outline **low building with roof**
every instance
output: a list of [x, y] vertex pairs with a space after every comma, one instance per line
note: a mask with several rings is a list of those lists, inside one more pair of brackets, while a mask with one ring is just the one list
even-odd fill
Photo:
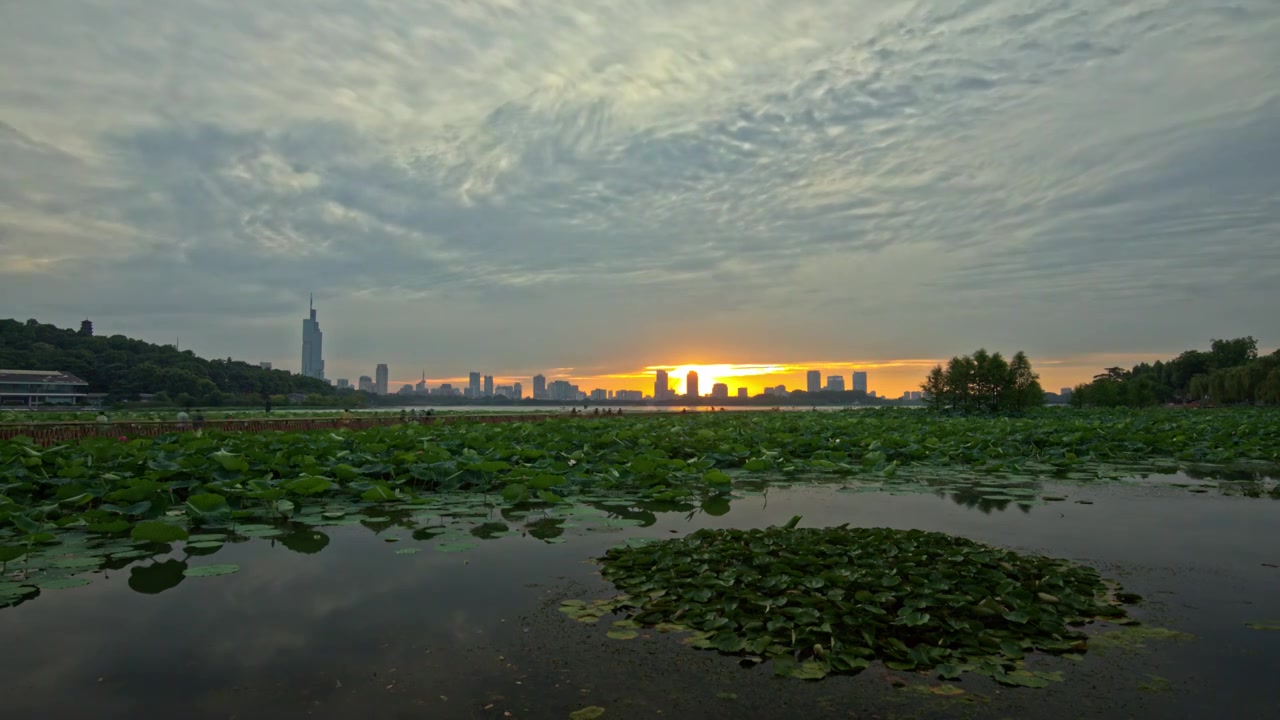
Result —
[[14, 407], [12, 406], [35, 407], [46, 405], [84, 405], [88, 399], [88, 383], [73, 374], [61, 371], [37, 370], [18, 370], [0, 369], [0, 406]]

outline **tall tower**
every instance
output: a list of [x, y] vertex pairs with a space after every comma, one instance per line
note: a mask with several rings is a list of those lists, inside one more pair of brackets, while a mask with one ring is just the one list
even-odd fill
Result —
[[700, 397], [699, 390], [699, 379], [696, 371], [689, 371], [686, 378], [686, 396], [690, 399], [696, 399]]
[[494, 396], [494, 377], [487, 375], [483, 377], [483, 397], [490, 397]]
[[852, 374], [852, 390], [860, 392], [866, 393], [868, 388], [867, 383], [867, 373], [864, 371], [857, 371]]
[[385, 395], [389, 394], [389, 369], [386, 363], [381, 363], [376, 366], [375, 377], [375, 393], [379, 395]]
[[469, 383], [468, 388], [472, 399], [481, 397], [481, 374], [478, 372], [469, 372]]
[[322, 334], [318, 322], [312, 295], [309, 299], [309, 318], [303, 320], [303, 340], [301, 374], [304, 376], [324, 380], [324, 363], [322, 353]]
[[533, 393], [533, 399], [539, 400], [543, 400], [547, 399], [546, 381], [545, 376], [541, 374], [538, 374], [532, 377]]
[[667, 398], [670, 390], [668, 372], [664, 370], [657, 370], [655, 374], [654, 391], [653, 396], [655, 400], [662, 400]]
[[817, 370], [810, 370], [807, 374], [807, 392], [814, 393], [821, 391], [822, 387], [821, 373]]

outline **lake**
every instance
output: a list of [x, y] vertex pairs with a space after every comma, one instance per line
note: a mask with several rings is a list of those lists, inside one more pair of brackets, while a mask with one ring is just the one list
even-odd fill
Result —
[[[1280, 662], [1280, 632], [1252, 629], [1249, 623], [1280, 623], [1280, 501], [1229, 495], [1184, 476], [1155, 476], [1131, 483], [1044, 483], [1024, 501], [983, 499], [981, 494], [850, 492], [833, 483], [739, 491], [729, 503], [676, 509], [618, 498], [530, 513], [486, 508], [472, 494], [414, 519], [392, 512], [386, 519], [335, 526], [291, 524], [289, 535], [236, 541], [189, 556], [179, 547], [167, 559], [135, 559], [119, 569], [94, 571], [90, 585], [48, 592], [0, 613], [0, 634], [7, 647], [0, 664], [6, 718], [562, 718], [589, 706], [604, 708], [603, 718], [906, 718], [954, 717], [1137, 718], [1280, 717], [1280, 697], [1271, 685]], [[929, 675], [874, 667], [856, 676], [832, 676], [818, 682], [773, 677], [767, 667], [741, 668], [737, 658], [685, 646], [674, 636], [648, 631], [626, 642], [607, 638], [608, 623], [580, 624], [558, 612], [561, 600], [607, 598], [616, 593], [590, 561], [629, 537], [675, 538], [702, 527], [754, 528], [783, 523], [797, 514], [803, 527], [848, 524], [936, 530], [1023, 552], [1040, 553], [1085, 563], [1146, 600], [1129, 611], [1147, 627], [1168, 629], [1187, 636], [1093, 645], [1081, 661], [1046, 657], [1044, 666], [1063, 671], [1064, 681], [1040, 690], [1002, 687], [975, 675], [955, 683], [965, 694], [941, 698], [928, 693]], [[239, 573], [219, 577], [181, 577], [182, 569], [215, 563], [240, 565]], [[1086, 632], [1105, 635], [1119, 628], [1097, 623]]]

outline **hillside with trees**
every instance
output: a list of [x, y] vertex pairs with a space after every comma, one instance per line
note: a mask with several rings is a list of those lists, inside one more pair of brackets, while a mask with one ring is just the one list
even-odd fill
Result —
[[190, 351], [181, 351], [172, 346], [154, 344], [117, 335], [107, 337], [94, 335], [92, 323], [85, 321], [78, 330], [60, 328], [33, 320], [23, 322], [4, 318], [0, 323], [0, 368], [24, 370], [57, 370], [73, 373], [88, 382], [90, 392], [107, 393], [111, 400], [137, 399], [141, 394], [160, 394], [160, 401], [171, 400], [177, 404], [224, 405], [239, 402], [256, 403], [263, 394], [279, 396], [294, 393], [313, 395], [331, 395], [335, 391], [327, 382], [278, 370], [267, 370], [243, 361], [200, 358]]
[[948, 410], [964, 413], [992, 413], [1019, 412], [1043, 405], [1045, 401], [1044, 392], [1027, 356], [1020, 350], [1007, 362], [999, 352], [992, 354], [982, 348], [970, 356], [953, 357], [945, 368], [940, 365], [933, 368], [921, 386], [928, 406], [936, 410]]
[[1103, 407], [1126, 406], [1136, 407], [1195, 401], [1207, 401], [1217, 404], [1280, 404], [1280, 351], [1259, 357], [1255, 338], [1248, 336], [1229, 340], [1213, 339], [1209, 351], [1187, 350], [1171, 360], [1139, 364], [1128, 370], [1120, 367], [1106, 368], [1089, 383], [1076, 386], [1071, 401], [1073, 405]]

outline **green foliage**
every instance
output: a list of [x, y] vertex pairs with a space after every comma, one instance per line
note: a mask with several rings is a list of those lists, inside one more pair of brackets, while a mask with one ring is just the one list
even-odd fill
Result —
[[1025, 353], [1020, 351], [1007, 363], [1000, 353], [990, 354], [984, 349], [980, 349], [971, 356], [953, 357], [946, 367], [936, 366], [921, 385], [931, 407], [938, 410], [948, 409], [964, 413], [1021, 412], [1044, 404], [1044, 393]]
[[0, 367], [10, 369], [38, 369], [70, 372], [88, 382], [90, 391], [108, 393], [115, 398], [135, 398], [142, 393], [163, 393], [170, 398], [184, 396], [192, 403], [207, 406], [228, 404], [236, 396], [257, 396], [263, 393], [308, 393], [328, 396], [335, 392], [327, 382], [278, 370], [265, 370], [256, 365], [229, 359], [206, 360], [191, 353], [117, 335], [106, 337], [31, 321], [24, 323], [11, 319], [0, 320]]
[[626, 594], [612, 601], [567, 601], [561, 612], [587, 623], [613, 612], [627, 612], [634, 623], [646, 627], [677, 625], [694, 633], [687, 642], [693, 646], [775, 661], [776, 673], [806, 679], [860, 671], [877, 658], [896, 670], [938, 669], [949, 678], [966, 671], [986, 674], [1005, 685], [1043, 687], [1051, 677], [1025, 670], [1021, 663], [1025, 654], [1037, 651], [1060, 654], [1085, 650], [1087, 637], [1072, 627], [1098, 617], [1119, 618], [1125, 615], [1095, 570], [1052, 558], [1019, 554], [937, 532], [843, 527], [822, 529], [700, 530], [682, 539], [616, 547], [605, 554], [602, 575]]
[[1262, 358], [1258, 356], [1256, 340], [1250, 336], [1228, 340], [1212, 339], [1210, 352], [1190, 350], [1167, 362], [1142, 363], [1129, 370], [1119, 367], [1108, 368], [1094, 377], [1093, 381], [1074, 388], [1071, 403], [1078, 407], [1143, 407], [1183, 400], [1205, 400], [1218, 404], [1259, 403], [1273, 405], [1280, 404], [1280, 350]]

